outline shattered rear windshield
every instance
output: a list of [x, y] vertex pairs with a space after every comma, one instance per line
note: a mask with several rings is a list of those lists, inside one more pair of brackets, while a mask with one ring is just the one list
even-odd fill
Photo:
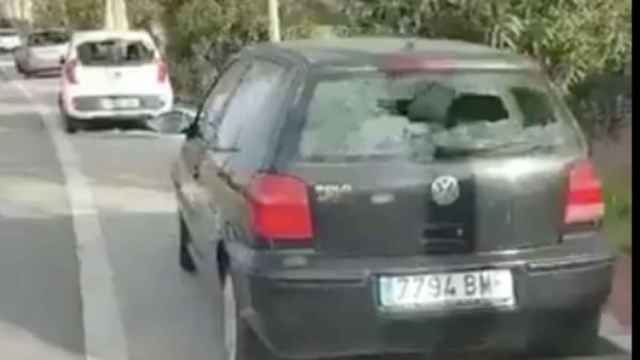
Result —
[[562, 102], [552, 94], [548, 83], [540, 76], [526, 71], [479, 71], [429, 72], [394, 75], [377, 71], [325, 74], [310, 85], [305, 106], [306, 117], [298, 150], [300, 160], [317, 161], [400, 158], [418, 161], [429, 161], [439, 157], [493, 156], [505, 153], [568, 149], [580, 146], [580, 138], [574, 120]]
[[148, 64], [154, 60], [154, 50], [142, 41], [137, 40], [109, 39], [108, 40], [84, 42], [77, 47], [78, 57], [82, 65], [91, 66], [108, 66], [139, 65]]

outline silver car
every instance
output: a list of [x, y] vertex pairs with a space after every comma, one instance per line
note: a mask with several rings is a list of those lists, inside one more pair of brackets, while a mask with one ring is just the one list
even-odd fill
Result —
[[62, 67], [62, 60], [68, 48], [68, 44], [70, 36], [66, 30], [58, 29], [52, 29], [48, 30], [40, 30], [29, 33], [23, 43], [14, 53], [15, 66], [17, 71], [27, 77], [38, 74], [56, 71], [60, 71]]

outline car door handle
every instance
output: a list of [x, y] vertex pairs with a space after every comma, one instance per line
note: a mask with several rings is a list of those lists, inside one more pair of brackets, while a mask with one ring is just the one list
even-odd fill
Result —
[[193, 170], [193, 175], [194, 179], [199, 179], [200, 175], [200, 167], [196, 165]]

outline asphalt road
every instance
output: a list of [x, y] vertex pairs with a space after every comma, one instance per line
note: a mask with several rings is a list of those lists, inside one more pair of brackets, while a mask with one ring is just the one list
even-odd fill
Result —
[[[110, 130], [83, 132], [70, 136], [61, 132], [61, 123], [56, 111], [57, 78], [23, 79], [15, 74], [7, 57], [0, 57], [0, 207], [0, 359], [78, 359], [93, 356], [101, 360], [113, 360], [98, 353], [106, 348], [122, 347], [121, 360], [175, 359], [194, 360], [220, 360], [221, 330], [217, 285], [183, 273], [178, 269], [176, 253], [178, 229], [175, 200], [169, 180], [169, 167], [181, 144], [181, 137], [161, 136], [142, 131], [122, 131]], [[110, 272], [103, 280], [106, 285], [93, 287], [87, 280], [108, 268]], [[82, 260], [104, 258], [104, 267], [93, 267]], [[83, 196], [91, 198], [86, 208], [76, 208]], [[604, 334], [617, 331], [615, 325], [605, 324]], [[85, 193], [75, 188], [76, 184], [91, 191]], [[61, 160], [61, 153], [75, 156]], [[100, 335], [118, 333], [122, 337]], [[619, 351], [609, 346], [606, 351]]]
[[[180, 138], [160, 137], [144, 132], [107, 130], [77, 134], [68, 138], [79, 159], [79, 168], [90, 184], [113, 278], [115, 296], [123, 327], [129, 360], [166, 359], [217, 359], [221, 329], [216, 322], [216, 288], [180, 271], [177, 265], [177, 229], [176, 206], [168, 175], [169, 166], [180, 145]], [[21, 80], [10, 67], [3, 67], [4, 74], [0, 79], [0, 250], [0, 358], [20, 359], [34, 351], [40, 351], [32, 359], [53, 359], [52, 353], [60, 353], [60, 359], [75, 359], [84, 355], [85, 333], [99, 332], [105, 320], [83, 323], [76, 240], [63, 172], [53, 144], [40, 116], [34, 110], [34, 101], [51, 110], [56, 110], [57, 78]], [[19, 82], [32, 94], [32, 100], [22, 96], [8, 80]], [[21, 356], [10, 356], [8, 351], [16, 351]]]

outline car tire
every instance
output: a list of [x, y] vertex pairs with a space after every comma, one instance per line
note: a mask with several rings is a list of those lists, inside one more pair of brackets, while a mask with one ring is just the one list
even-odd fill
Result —
[[76, 133], [78, 129], [78, 125], [75, 119], [72, 118], [68, 116], [64, 116], [65, 125], [65, 130], [68, 134], [72, 134]]
[[236, 299], [236, 293], [232, 277], [228, 274], [221, 274], [222, 306], [223, 346], [223, 360], [278, 360], [263, 344], [256, 334], [244, 320], [239, 316], [240, 312]]
[[179, 264], [182, 270], [193, 275], [197, 270], [195, 263], [189, 249], [189, 246], [191, 242], [191, 238], [185, 223], [181, 214], [179, 216], [179, 223], [180, 228], [179, 233]]

